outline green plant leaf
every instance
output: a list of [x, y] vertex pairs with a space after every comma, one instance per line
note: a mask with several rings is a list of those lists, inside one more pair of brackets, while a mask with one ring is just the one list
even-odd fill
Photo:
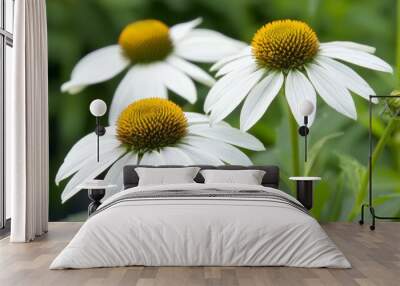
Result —
[[309, 155], [308, 161], [305, 165], [304, 174], [305, 176], [309, 176], [316, 162], [316, 160], [318, 156], [327, 142], [338, 137], [343, 135], [345, 133], [341, 132], [337, 132], [337, 133], [330, 134], [325, 136], [320, 139], [315, 143], [313, 145], [310, 150]]
[[388, 201], [393, 199], [397, 199], [400, 198], [400, 194], [398, 193], [393, 193], [395, 194], [390, 194], [382, 195], [378, 197], [374, 198], [373, 202], [374, 206], [377, 206], [383, 204]]
[[347, 188], [352, 192], [354, 197], [354, 201], [352, 209], [348, 216], [348, 220], [352, 221], [355, 217], [361, 204], [362, 204], [366, 194], [363, 187], [363, 182], [366, 176], [368, 171], [366, 167], [362, 165], [359, 161], [352, 157], [347, 155], [338, 154], [339, 162], [339, 166], [343, 173], [345, 179], [347, 183]]
[[339, 166], [343, 174], [344, 178], [347, 182], [347, 187], [352, 191], [355, 196], [357, 196], [360, 190], [360, 186], [362, 179], [367, 173], [367, 168], [364, 166], [357, 160], [349, 155], [337, 154], [339, 161]]
[[345, 195], [344, 190], [346, 185], [346, 181], [344, 178], [344, 173], [340, 173], [338, 177], [335, 185], [329, 185], [331, 193], [331, 202], [329, 205], [329, 218], [331, 221], [335, 221], [339, 220], [343, 210], [343, 203], [345, 200]]
[[379, 168], [375, 168], [374, 172], [373, 173], [373, 187], [381, 192], [388, 193], [400, 193], [400, 180], [399, 171], [388, 167], [386, 166], [379, 166]]

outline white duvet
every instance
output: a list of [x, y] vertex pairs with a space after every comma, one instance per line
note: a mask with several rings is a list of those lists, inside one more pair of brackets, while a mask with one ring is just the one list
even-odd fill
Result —
[[139, 187], [120, 192], [106, 200], [101, 206], [102, 211], [89, 218], [69, 244], [51, 264], [49, 269], [105, 267], [136, 265], [155, 266], [273, 266], [350, 268], [350, 264], [341, 252], [327, 235], [315, 219], [297, 208], [287, 204], [255, 198], [196, 198], [156, 198], [115, 202], [123, 197], [127, 197], [134, 192], [177, 190], [203, 190], [209, 188], [220, 190], [260, 190], [285, 197], [296, 202], [292, 197], [278, 190], [255, 185], [207, 184], [172, 185]]

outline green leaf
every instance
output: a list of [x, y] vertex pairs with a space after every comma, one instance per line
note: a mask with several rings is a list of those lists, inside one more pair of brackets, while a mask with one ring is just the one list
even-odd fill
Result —
[[347, 182], [347, 185], [349, 189], [353, 192], [355, 196], [357, 196], [359, 191], [360, 191], [360, 186], [362, 179], [366, 174], [367, 172], [367, 168], [354, 158], [350, 157], [351, 156], [341, 154], [337, 154], [339, 161], [339, 166], [343, 173], [344, 178]]
[[374, 189], [378, 190], [381, 192], [389, 192], [394, 193], [392, 192], [400, 193], [400, 180], [399, 171], [388, 167], [389, 166], [379, 166], [379, 168], [375, 168], [373, 172], [373, 185]]
[[315, 164], [318, 157], [318, 156], [327, 142], [344, 134], [343, 132], [338, 132], [336, 133], [330, 134], [323, 137], [316, 142], [311, 148], [309, 154], [308, 162], [305, 165], [304, 174], [305, 176], [309, 176]]
[[346, 180], [344, 174], [345, 173], [341, 173], [336, 180], [336, 184], [332, 185], [331, 184], [329, 185], [331, 194], [331, 201], [329, 205], [329, 219], [332, 221], [336, 221], [340, 219], [343, 210], [344, 204], [344, 202], [346, 198], [344, 190], [346, 185]]
[[400, 194], [398, 193], [393, 193], [395, 194], [390, 194], [382, 195], [378, 197], [374, 198], [373, 202], [374, 206], [377, 206], [383, 204], [388, 201], [393, 199], [397, 199], [400, 198]]
[[325, 215], [326, 211], [329, 206], [331, 202], [331, 197], [332, 191], [330, 188], [329, 180], [324, 180], [315, 185], [314, 198], [315, 199], [311, 213], [314, 217], [318, 217], [320, 221], [329, 221], [330, 219], [329, 217]]

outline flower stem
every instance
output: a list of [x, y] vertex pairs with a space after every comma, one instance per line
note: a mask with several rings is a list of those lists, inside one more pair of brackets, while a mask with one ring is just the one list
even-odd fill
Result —
[[396, 47], [396, 86], [399, 87], [400, 87], [400, 42], [399, 44], [400, 38], [400, 0], [397, 0], [397, 8], [396, 31], [397, 44]]
[[[393, 131], [396, 128], [398, 121], [396, 118], [391, 118], [383, 133], [375, 147], [372, 154], [371, 166], [371, 170], [373, 170], [377, 161], [383, 150], [385, 146], [388, 142]], [[347, 220], [351, 221], [355, 218], [358, 213], [360, 206], [363, 202], [365, 198], [367, 193], [367, 189], [369, 181], [369, 168], [363, 175], [360, 182], [360, 188], [357, 195], [356, 201], [350, 214]]]
[[299, 176], [300, 174], [299, 144], [298, 133], [298, 128], [297, 123], [294, 117], [291, 112], [290, 108], [288, 104], [285, 105], [287, 105], [287, 109], [289, 124], [290, 140], [291, 144], [292, 166], [293, 177], [294, 176]]
[[[400, 0], [397, 0], [396, 9], [397, 7], [396, 32], [397, 43], [396, 48], [396, 64], [395, 75], [396, 89], [400, 89], [400, 42], [399, 44], [400, 38]], [[395, 143], [393, 147], [392, 145], [392, 151], [396, 159], [396, 165], [397, 169], [400, 168], [400, 154], [399, 145]]]

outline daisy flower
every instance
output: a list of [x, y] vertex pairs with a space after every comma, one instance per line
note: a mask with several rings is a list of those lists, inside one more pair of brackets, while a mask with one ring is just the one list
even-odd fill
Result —
[[120, 83], [115, 93], [110, 110], [110, 120], [114, 121], [125, 107], [134, 100], [151, 97], [167, 98], [167, 88], [191, 103], [195, 102], [197, 98], [197, 92], [192, 79], [208, 86], [213, 85], [214, 79], [200, 68], [188, 61], [208, 63], [214, 63], [222, 58], [236, 53], [245, 47], [245, 44], [208, 29], [195, 29], [203, 21], [199, 18], [192, 21], [175, 25], [170, 28], [162, 22], [157, 20], [145, 20], [134, 22], [126, 26], [120, 34], [118, 44], [105, 47], [90, 53], [81, 59], [73, 69], [70, 80], [62, 85], [61, 90], [73, 94], [78, 93], [87, 86], [109, 80], [129, 67], [128, 71]]
[[136, 101], [126, 107], [121, 113], [115, 125], [107, 127], [105, 135], [100, 138], [100, 160], [98, 164], [95, 149], [96, 143], [96, 134], [92, 133], [79, 140], [68, 153], [56, 176], [56, 184], [72, 175], [62, 194], [63, 203], [78, 192], [77, 186], [84, 182], [95, 178], [109, 168], [105, 178], [107, 182], [118, 185], [117, 191], [122, 189], [122, 170], [124, 166], [129, 164], [154, 165], [181, 165], [204, 164], [217, 165], [228, 164], [251, 165], [250, 159], [235, 146], [255, 151], [265, 150], [263, 144], [253, 136], [237, 129], [224, 122], [219, 123], [211, 126], [208, 117], [199, 113], [185, 112], [176, 104], [166, 99], [156, 98], [149, 98]]
[[[305, 100], [311, 101], [316, 108], [316, 92], [330, 106], [340, 113], [353, 119], [357, 118], [356, 109], [350, 91], [367, 99], [369, 95], [375, 94], [370, 85], [352, 69], [345, 65], [341, 61], [383, 72], [392, 72], [391, 66], [373, 54], [376, 48], [352, 42], [334, 42], [320, 43], [315, 32], [304, 22], [292, 20], [278, 20], [267, 24], [259, 29], [254, 35], [251, 45], [235, 55], [221, 60], [210, 69], [217, 72], [216, 76], [223, 76], [210, 90], [204, 105], [205, 113], [211, 112], [210, 116], [211, 122], [217, 122], [225, 118], [244, 100], [240, 116], [240, 128], [245, 131], [252, 127], [263, 115], [284, 85], [285, 95], [291, 111], [298, 124], [302, 126], [303, 120], [300, 111], [300, 105]], [[315, 115], [315, 109], [308, 122], [312, 125]]]

